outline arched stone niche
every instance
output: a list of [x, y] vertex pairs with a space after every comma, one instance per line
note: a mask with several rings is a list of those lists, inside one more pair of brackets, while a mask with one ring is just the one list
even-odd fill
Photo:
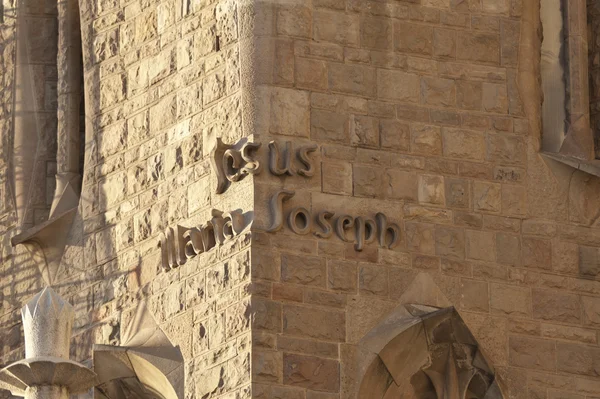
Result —
[[358, 354], [359, 363], [358, 372], [363, 375], [358, 391], [357, 399], [384, 399], [401, 398], [424, 399], [499, 399], [504, 398], [496, 382], [493, 368], [482, 353], [476, 340], [454, 307], [440, 308], [418, 305], [405, 305], [400, 314], [393, 315], [368, 333]]

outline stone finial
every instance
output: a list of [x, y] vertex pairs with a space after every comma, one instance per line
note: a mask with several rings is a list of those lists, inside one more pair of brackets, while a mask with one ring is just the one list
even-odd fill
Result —
[[46, 287], [22, 308], [22, 316], [25, 339], [25, 353], [27, 358], [46, 357], [53, 357], [67, 359], [69, 358], [69, 351], [71, 334], [74, 317], [74, 311], [71, 305], [62, 298], [51, 287]]
[[72, 306], [55, 292], [52, 288], [46, 287], [22, 308], [22, 315], [24, 331], [26, 359], [15, 362], [0, 370], [0, 388], [10, 390], [14, 396], [22, 396], [28, 399], [67, 399], [70, 394], [76, 394], [86, 391], [97, 383], [96, 374], [84, 366], [69, 359], [70, 342], [74, 313]]

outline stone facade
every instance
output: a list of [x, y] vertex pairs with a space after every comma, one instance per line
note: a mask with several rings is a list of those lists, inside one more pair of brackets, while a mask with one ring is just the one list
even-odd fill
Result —
[[[79, 1], [84, 79], [85, 128], [81, 193], [52, 282], [53, 289], [75, 307], [71, 358], [91, 367], [95, 344], [124, 346], [126, 331], [144, 300], [157, 325], [184, 357], [184, 398], [269, 398], [318, 399], [441, 395], [435, 378], [422, 376], [440, 372], [441, 357], [481, 352], [485, 362], [459, 369], [483, 375], [494, 398], [600, 398], [600, 226], [600, 178], [542, 155], [540, 60], [541, 39], [540, 0], [89, 0]], [[56, 64], [57, 28], [49, 22], [48, 33], [19, 40], [17, 27], [32, 20], [55, 21], [57, 4], [45, 2], [33, 10], [5, 0], [0, 28], [0, 233], [0, 362], [3, 366], [26, 357], [19, 309], [46, 285], [39, 270], [47, 261], [26, 245], [11, 246], [11, 239], [48, 220], [56, 170], [56, 125], [64, 116], [56, 102]], [[42, 71], [32, 75], [32, 93], [45, 107], [33, 109], [39, 121], [49, 112], [55, 122], [37, 123], [37, 163], [28, 176], [15, 174], [15, 87], [19, 44], [25, 40], [44, 61], [28, 60]], [[408, 354], [407, 359], [423, 359], [419, 380], [391, 383], [396, 371], [385, 359], [415, 343], [398, 344], [391, 332], [416, 314], [423, 318], [454, 306], [457, 333]], [[597, 21], [589, 20], [591, 117], [596, 127]], [[370, 376], [386, 376], [380, 396], [364, 396]], [[385, 363], [385, 374], [371, 372], [378, 357]], [[20, 205], [22, 187], [27, 185], [32, 200]], [[596, 16], [597, 3], [588, 0], [589, 15]], [[440, 342], [455, 349], [444, 352], [434, 345]]]

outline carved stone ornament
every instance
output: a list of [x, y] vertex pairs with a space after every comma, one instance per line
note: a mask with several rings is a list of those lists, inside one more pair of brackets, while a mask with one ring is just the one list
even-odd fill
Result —
[[225, 192], [231, 182], [236, 182], [241, 180], [248, 175], [260, 173], [261, 169], [260, 161], [255, 160], [255, 153], [261, 147], [261, 143], [251, 143], [247, 142], [241, 145], [241, 149], [236, 149], [239, 143], [235, 145], [226, 144], [219, 138], [217, 138], [210, 152], [210, 158], [211, 166], [217, 177], [217, 182], [216, 193], [221, 194]]
[[179, 347], [174, 346], [156, 322], [147, 309], [146, 305], [143, 301], [138, 307], [135, 316], [126, 328], [122, 338], [122, 346], [94, 345], [94, 368], [98, 374], [98, 383], [94, 397], [102, 399], [143, 399], [147, 398], [176, 399], [184, 397], [184, 361]]
[[165, 271], [181, 266], [191, 259], [202, 253], [210, 251], [218, 245], [221, 245], [242, 233], [246, 227], [244, 216], [241, 211], [223, 212], [213, 208], [212, 213], [212, 218], [204, 224], [191, 228], [187, 228], [177, 225], [174, 227], [168, 227], [165, 231], [160, 234], [160, 243], [162, 259], [162, 266]]
[[[375, 219], [361, 216], [355, 217], [346, 214], [342, 214], [336, 217], [335, 213], [327, 211], [321, 211], [315, 216], [306, 207], [296, 207], [287, 214], [287, 223], [290, 230], [296, 234], [303, 235], [312, 233], [318, 238], [329, 238], [335, 233], [339, 239], [345, 242], [354, 243], [355, 251], [362, 251], [367, 244], [377, 241], [380, 247], [392, 249], [400, 243], [400, 227], [394, 223], [389, 223], [386, 216], [382, 213], [376, 213]], [[272, 222], [266, 232], [276, 232], [284, 228], [284, 203], [295, 195], [294, 191], [282, 189], [274, 193], [269, 204]]]
[[84, 392], [96, 384], [96, 375], [93, 371], [78, 363], [69, 360], [69, 352], [74, 313], [72, 306], [49, 287], [47, 287], [23, 307], [22, 312], [26, 359], [11, 364], [0, 371], [0, 388], [10, 390], [13, 395], [20, 396], [31, 399], [37, 398], [44, 399], [67, 399], [69, 395]]
[[77, 208], [75, 207], [54, 216], [49, 220], [26, 231], [18, 235], [14, 236], [11, 240], [12, 246], [16, 246], [20, 244], [24, 245], [38, 266], [43, 279], [48, 287], [54, 283], [64, 252], [68, 235], [70, 231]]
[[372, 331], [370, 344], [377, 355], [368, 367], [360, 386], [358, 399], [399, 398], [408, 397], [418, 399], [499, 399], [504, 398], [495, 380], [493, 369], [482, 353], [476, 340], [453, 307], [442, 309], [417, 305], [406, 305], [408, 316], [392, 323], [384, 323], [379, 331]]

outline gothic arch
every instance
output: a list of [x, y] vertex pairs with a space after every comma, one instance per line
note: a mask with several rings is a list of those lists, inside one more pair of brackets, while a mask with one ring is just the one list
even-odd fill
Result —
[[504, 398], [496, 382], [493, 369], [481, 351], [477, 342], [455, 309], [451, 307], [441, 309], [428, 306], [405, 305], [406, 315], [392, 324], [385, 324], [371, 331], [368, 346], [376, 352], [367, 366], [358, 391], [358, 399], [382, 399], [403, 398], [426, 399], [499, 399]]

